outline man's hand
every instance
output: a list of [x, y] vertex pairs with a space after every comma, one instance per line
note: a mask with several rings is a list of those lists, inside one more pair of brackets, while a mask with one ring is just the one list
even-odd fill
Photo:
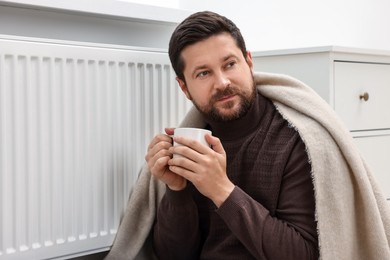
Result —
[[213, 201], [218, 208], [227, 198], [234, 189], [234, 185], [228, 178], [226, 172], [226, 154], [222, 145], [219, 139], [208, 134], [206, 136], [206, 140], [211, 146], [211, 148], [204, 145], [194, 140], [183, 137], [174, 137], [174, 141], [181, 144], [183, 146], [171, 146], [169, 150], [170, 154], [178, 154], [182, 157], [176, 157], [168, 160], [169, 167], [170, 171], [192, 182], [199, 192]]
[[185, 188], [187, 184], [187, 182], [182, 176], [178, 175], [170, 170], [168, 165], [168, 161], [172, 158], [172, 152], [169, 150], [172, 146], [172, 137], [170, 137], [174, 132], [174, 128], [166, 128], [165, 130], [166, 134], [160, 134], [155, 136], [152, 140], [148, 147], [147, 153], [145, 157], [150, 171], [152, 175], [153, 175], [166, 184], [170, 189], [175, 190], [181, 190]]

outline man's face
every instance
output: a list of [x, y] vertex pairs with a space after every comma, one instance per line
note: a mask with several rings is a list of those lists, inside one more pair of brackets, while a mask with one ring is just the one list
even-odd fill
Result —
[[181, 88], [189, 100], [191, 100], [201, 113], [214, 120], [222, 122], [230, 121], [239, 118], [245, 114], [253, 101], [255, 93], [255, 88], [252, 71], [253, 66], [250, 52], [245, 58], [233, 39], [228, 33], [222, 33], [189, 46], [184, 49], [181, 54], [185, 65], [184, 72], [185, 82], [177, 78], [177, 80]]

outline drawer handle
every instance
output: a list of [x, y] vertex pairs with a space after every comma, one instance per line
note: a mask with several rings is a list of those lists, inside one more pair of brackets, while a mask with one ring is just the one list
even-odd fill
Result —
[[364, 101], [368, 101], [369, 97], [369, 94], [366, 92], [365, 92], [358, 97], [362, 100], [363, 98]]

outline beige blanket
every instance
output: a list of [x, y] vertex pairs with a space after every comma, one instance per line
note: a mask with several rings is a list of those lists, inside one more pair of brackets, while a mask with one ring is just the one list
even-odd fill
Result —
[[[340, 121], [328, 104], [311, 89], [299, 81], [288, 76], [264, 73], [255, 73], [255, 80], [262, 94], [272, 100], [281, 114], [297, 129], [306, 145], [312, 167], [312, 176], [315, 190], [316, 208], [321, 259], [331, 260], [338, 259], [354, 260], [359, 259], [390, 259], [390, 213], [389, 206], [374, 179], [344, 124]], [[157, 205], [165, 190], [165, 186], [160, 183], [150, 176], [146, 167], [144, 167], [133, 190], [112, 249], [106, 259], [152, 259], [152, 251], [149, 236], [156, 214]], [[204, 127], [204, 123], [196, 110], [192, 109], [181, 124], [183, 126]]]

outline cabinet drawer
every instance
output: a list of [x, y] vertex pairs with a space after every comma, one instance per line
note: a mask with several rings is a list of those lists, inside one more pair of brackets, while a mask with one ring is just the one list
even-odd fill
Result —
[[366, 160], [370, 167], [377, 181], [381, 187], [387, 199], [390, 200], [390, 166], [389, 162], [390, 158], [390, 133], [389, 135], [375, 136], [355, 137], [355, 140], [363, 156]]
[[[352, 62], [334, 62], [334, 101], [335, 109], [350, 130], [361, 130], [384, 129], [390, 128], [390, 65], [386, 64], [354, 63]], [[361, 97], [364, 93], [368, 93], [367, 100]]]

